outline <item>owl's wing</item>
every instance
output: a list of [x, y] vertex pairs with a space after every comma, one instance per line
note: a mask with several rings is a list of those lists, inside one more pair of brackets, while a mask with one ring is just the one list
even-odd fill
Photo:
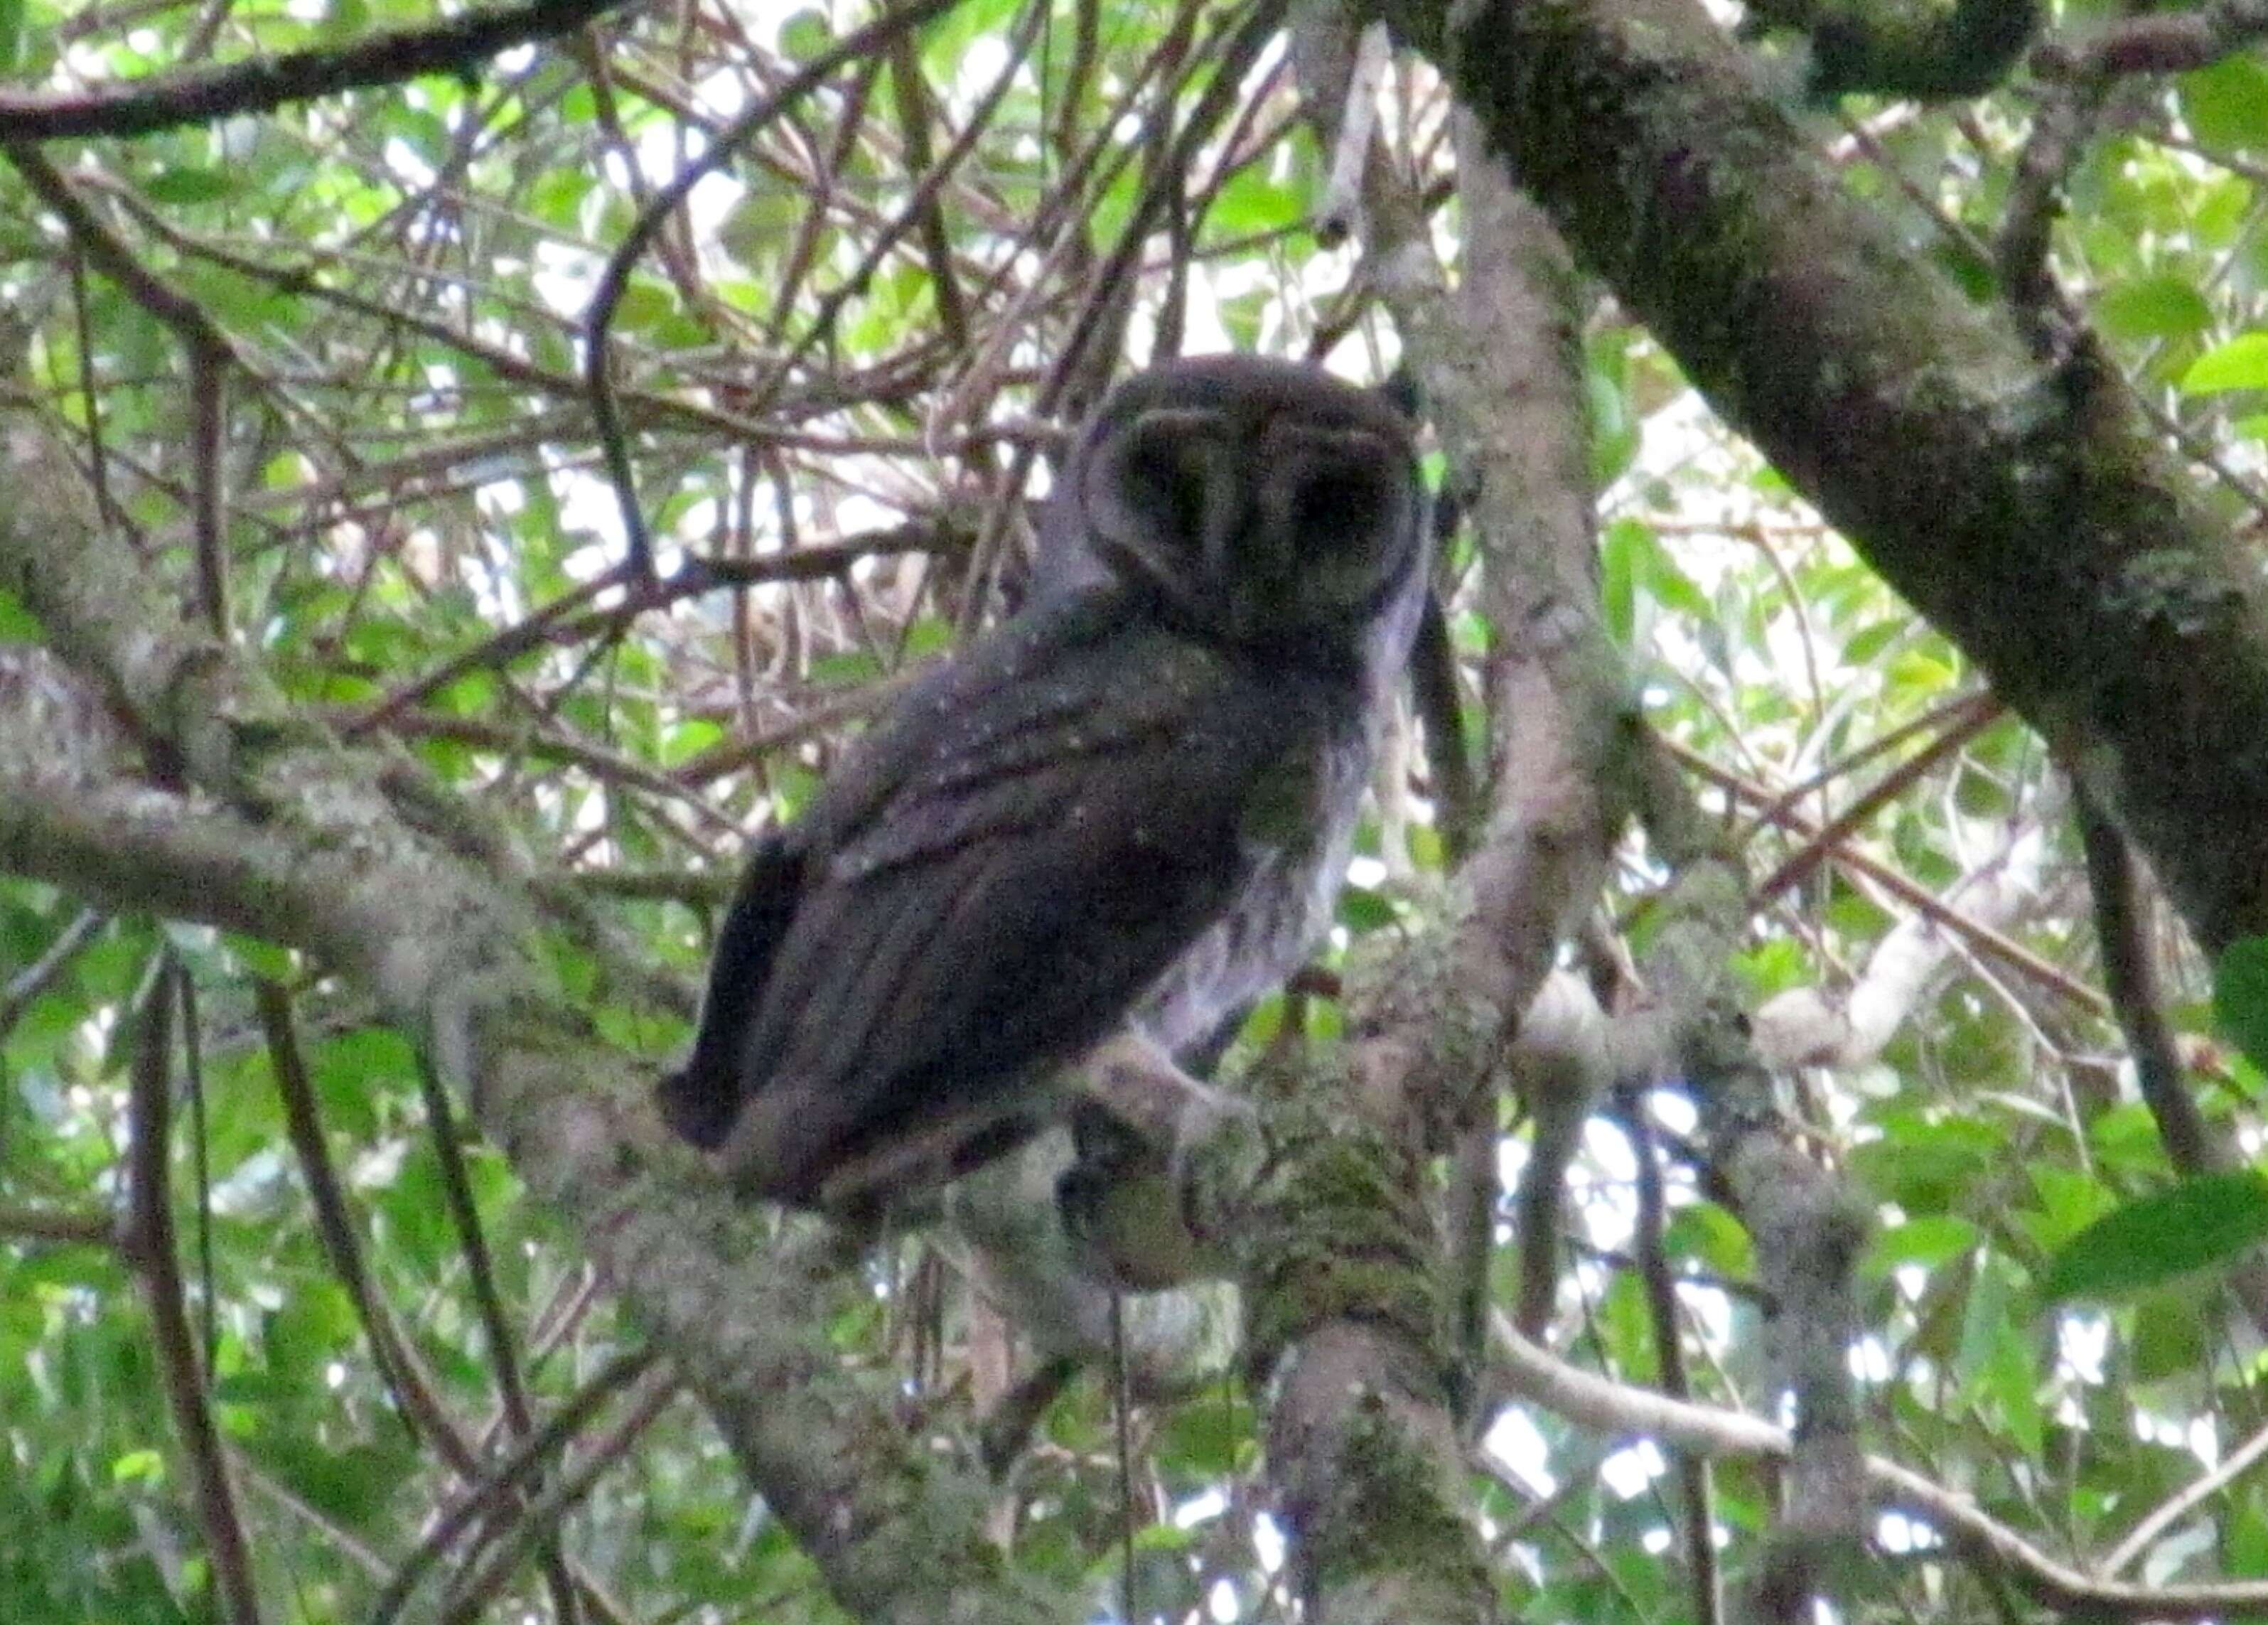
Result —
[[926, 729], [897, 715], [814, 810], [785, 919], [777, 905], [747, 910], [747, 941], [766, 943], [764, 984], [734, 1011], [712, 990], [720, 1029], [746, 1018], [727, 1081], [709, 1063], [708, 1083], [728, 1082], [740, 1105], [725, 1156], [745, 1183], [762, 1193], [808, 1200], [836, 1168], [906, 1135], [929, 1141], [928, 1165], [950, 1169], [1032, 1104], [1038, 1074], [1099, 1040], [1234, 898], [1255, 807], [1276, 808], [1311, 774], [1333, 711], [1329, 696], [1299, 683], [1262, 682], [1234, 663], [1160, 632], [1081, 637], [1058, 626], [1004, 653], [986, 647], [948, 690], [908, 699], [931, 705]]
[[741, 1060], [772, 977], [774, 959], [804, 899], [806, 852], [873, 822], [909, 779], [938, 772], [940, 758], [982, 758], [1032, 748], [1035, 740], [1062, 725], [1061, 709], [1015, 692], [1045, 661], [1042, 650], [1064, 644], [1083, 647], [1108, 628], [1107, 616], [1084, 602], [1055, 617], [1063, 625], [1005, 627], [917, 683], [837, 769], [804, 821], [757, 839], [712, 948], [708, 984], [692, 1053], [682, 1067], [662, 1077], [657, 1091], [660, 1113], [676, 1134], [705, 1150], [722, 1146], [746, 1095], [755, 1086]]

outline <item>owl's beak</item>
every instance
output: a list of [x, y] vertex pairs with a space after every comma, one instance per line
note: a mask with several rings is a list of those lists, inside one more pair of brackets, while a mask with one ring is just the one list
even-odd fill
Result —
[[1249, 481], [1225, 447], [1220, 455], [1208, 457], [1200, 525], [1200, 558], [1204, 578], [1216, 592], [1226, 593], [1256, 567], [1263, 573], [1272, 573], [1272, 561], [1257, 553], [1253, 544], [1257, 533], [1267, 528], [1263, 516], [1255, 512], [1248, 495]]
[[1220, 539], [1222, 561], [1212, 579], [1222, 613], [1233, 637], [1240, 642], [1262, 640], [1270, 629], [1280, 625], [1284, 612], [1297, 593], [1298, 538], [1265, 512], [1249, 508], [1239, 515], [1233, 530]]

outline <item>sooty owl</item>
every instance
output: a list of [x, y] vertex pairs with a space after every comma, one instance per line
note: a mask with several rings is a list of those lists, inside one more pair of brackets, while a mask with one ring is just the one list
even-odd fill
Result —
[[1049, 506], [1034, 592], [1023, 610], [912, 688], [850, 751], [799, 821], [759, 840], [720, 934], [691, 1058], [660, 1086], [663, 1112], [680, 1135], [714, 1150], [742, 1189], [799, 1206], [869, 1207], [951, 1177], [1015, 1144], [1057, 1109], [1050, 1082], [1064, 1065], [1128, 1022], [1171, 1050], [1189, 1045], [1292, 970], [1329, 923], [1382, 710], [1390, 699], [1424, 597], [1427, 533], [1408, 424], [1387, 402], [1306, 366], [1229, 355], [1174, 362], [1135, 376], [1112, 391], [1078, 438]]

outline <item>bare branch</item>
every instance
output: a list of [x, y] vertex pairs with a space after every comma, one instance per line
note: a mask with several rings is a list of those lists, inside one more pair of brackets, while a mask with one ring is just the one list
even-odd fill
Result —
[[258, 1625], [261, 1616], [247, 1540], [224, 1455], [204, 1391], [206, 1378], [188, 1315], [172, 1212], [170, 1177], [173, 1017], [180, 1004], [182, 971], [170, 953], [162, 955], [141, 1001], [132, 1073], [129, 1211], [120, 1236], [122, 1250], [141, 1282], [151, 1313], [158, 1365], [180, 1443], [188, 1458], [218, 1599], [231, 1625]]
[[39, 141], [68, 137], [130, 137], [237, 114], [269, 111], [289, 103], [356, 89], [386, 85], [432, 73], [461, 72], [512, 46], [569, 34], [621, 4], [622, 0], [530, 0], [520, 7], [475, 13], [425, 27], [380, 31], [345, 47], [313, 49], [183, 70], [137, 82], [70, 93], [0, 90], [0, 141]]

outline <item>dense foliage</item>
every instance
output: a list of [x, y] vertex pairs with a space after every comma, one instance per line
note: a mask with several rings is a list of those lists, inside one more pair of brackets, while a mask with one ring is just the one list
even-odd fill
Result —
[[[790, 816], [902, 676], [1015, 602], [1062, 425], [1120, 358], [1222, 347], [1323, 358], [1336, 372], [1383, 378], [1402, 348], [1356, 246], [1317, 241], [1332, 156], [1301, 115], [1282, 45], [1241, 4], [966, 0], [843, 51], [865, 11], [682, 0], [467, 68], [130, 139], [15, 145], [0, 174], [0, 309], [19, 359], [8, 414], [71, 447], [108, 524], [277, 685], [343, 740], [400, 750], [510, 829], [556, 912], [545, 952], [609, 1041], [657, 1066], [683, 1044], [690, 986], [747, 831]], [[1842, 1166], [1878, 1219], [1859, 1272], [1867, 1444], [1977, 1502], [2036, 1546], [2104, 1576], [2154, 1584], [2268, 1574], [2268, 1496], [2257, 1474], [2152, 1515], [2258, 1442], [2264, 1297], [2231, 1290], [2231, 1259], [2264, 1228], [2242, 1183], [2088, 1228], [2259, 1148], [2268, 971], [2233, 953], [2217, 1025], [2210, 971], [2143, 882], [2117, 951], [2153, 965], [2217, 1163], [2171, 1156], [2115, 1018], [2066, 779], [1945, 639], [1705, 410], [1673, 361], [1595, 285], [1580, 290], [1603, 612], [1646, 719], [1673, 745], [1753, 882], [1739, 964], [1756, 1030], [1822, 1161]], [[586, 1620], [843, 1618], [556, 1216], [460, 1123], [438, 1124], [409, 1040], [377, 1019], [366, 992], [268, 943], [0, 875], [0, 1620], [205, 1620], [219, 1615], [144, 1259], [120, 1241], [137, 1067], [170, 1067], [177, 1258], [192, 1345], [271, 1619], [547, 1618], [569, 1588]], [[2268, 67], [2256, 52], [2191, 71], [2104, 80], [2071, 157], [2048, 262], [2232, 526], [2268, 525]], [[1656, 1248], [1678, 1282], [1674, 1326], [1695, 1398], [1764, 1410], [1752, 1245], [1675, 1153], [1692, 1113], [1673, 1083], [1646, 1139], [1594, 1118], [1570, 1168], [1560, 1234], [1516, 1235], [1528, 1119], [1507, 1104], [1493, 1221], [1497, 1299], [1509, 1305], [1526, 1252], [1561, 1259], [1550, 1341], [1573, 1362], [1637, 1385], [1664, 1369], [1644, 1260]], [[902, 1377], [908, 1421], [1042, 1400], [992, 1528], [1016, 1564], [1115, 1607], [1124, 1490], [1101, 1370], [1034, 1387], [1040, 1361], [990, 1297], [984, 1262], [948, 1229], [896, 1236], [866, 1260], [873, 1292], [819, 1333], [844, 1363]], [[1507, 1606], [1532, 1620], [1702, 1618], [1684, 1547], [1694, 1502], [1656, 1444], [1508, 1408], [1470, 1453], [1487, 1548]], [[1131, 1412], [1133, 1540], [1145, 1614], [1226, 1621], [1289, 1617], [1260, 1466], [1260, 1398], [1226, 1338]], [[1925, 106], [1858, 96], [1804, 108], [1852, 194], [1980, 299], [2038, 112], [2059, 85], [2020, 72], [1983, 100]], [[0, 71], [17, 87], [72, 92], [432, 19], [413, 2], [136, 5], [0, 0]], [[1419, 925], [1449, 867], [1413, 728], [1366, 824], [1333, 957]], [[1981, 1619], [1998, 1594], [1918, 1521], [1889, 1517], [1854, 1613]], [[1383, 92], [1384, 144], [1454, 263], [1447, 97], [1415, 57], [1397, 58]], [[559, 1539], [518, 1545], [512, 1496], [465, 1524], [437, 1521], [516, 1435], [590, 1398], [536, 1496], [565, 1490]], [[0, 596], [0, 708], [93, 706]], [[1493, 639], [1476, 598], [1475, 542], [1452, 538], [1444, 578], [1473, 724]], [[1772, 1519], [1773, 1474], [1740, 1459], [1713, 1475], [1727, 1576]], [[1643, 952], [1665, 873], [1644, 838], [1623, 846], [1602, 930]], [[626, 262], [603, 354], [621, 424], [610, 448], [585, 374], [583, 329], [642, 217], [659, 226]], [[1336, 1031], [1329, 979], [1257, 1012], [1231, 1070], [1296, 1023]], [[674, 213], [654, 200], [737, 119], [772, 113]], [[654, 568], [637, 570], [608, 453], [632, 471]], [[1664, 1158], [1667, 1222], [1642, 1225], [1640, 1149]], [[459, 1151], [479, 1243], [452, 1215]], [[315, 1193], [335, 1185], [343, 1228], [328, 1230]]]

